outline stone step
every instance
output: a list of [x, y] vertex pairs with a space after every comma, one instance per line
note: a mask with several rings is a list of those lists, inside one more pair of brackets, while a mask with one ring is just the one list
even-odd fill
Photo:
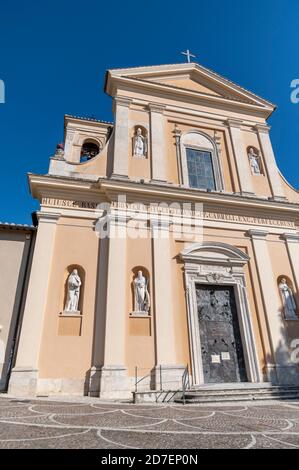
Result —
[[280, 394], [299, 393], [299, 389], [298, 388], [294, 389], [275, 389], [271, 390], [267, 389], [245, 390], [240, 390], [216, 391], [212, 391], [214, 390], [208, 391], [204, 390], [200, 391], [187, 391], [185, 396], [191, 397], [202, 396], [200, 397], [209, 396], [217, 396], [224, 397], [222, 396], [249, 395], [264, 395], [271, 394], [275, 395]]
[[198, 386], [191, 386], [187, 391], [199, 391], [197, 392], [206, 391], [221, 391], [219, 392], [228, 391], [233, 391], [244, 390], [248, 391], [263, 390], [289, 390], [293, 389], [299, 391], [299, 385], [273, 385], [269, 383], [237, 383], [235, 384], [206, 384]]
[[257, 401], [278, 400], [280, 401], [285, 400], [299, 400], [299, 395], [298, 394], [294, 395], [283, 396], [263, 395], [259, 397], [255, 396], [230, 397], [222, 398], [219, 397], [215, 398], [207, 398], [185, 399], [185, 403], [182, 398], [175, 399], [175, 403], [196, 404], [205, 404], [210, 403], [208, 404], [223, 403], [233, 403], [253, 401]]
[[274, 386], [270, 388], [269, 387], [243, 390], [239, 388], [226, 390], [215, 390], [211, 389], [207, 390], [202, 389], [200, 390], [188, 390], [185, 395], [185, 400], [183, 400], [183, 395], [175, 399], [175, 402], [180, 403], [206, 403], [229, 402], [243, 401], [262, 400], [280, 400], [287, 399], [291, 400], [295, 399], [299, 399], [299, 387], [292, 387]]

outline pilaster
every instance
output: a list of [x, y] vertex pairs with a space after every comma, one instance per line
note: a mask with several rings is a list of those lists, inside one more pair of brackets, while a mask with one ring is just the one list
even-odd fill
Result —
[[253, 195], [254, 193], [251, 178], [250, 170], [248, 162], [248, 157], [246, 153], [246, 147], [243, 139], [241, 127], [243, 121], [235, 119], [228, 119], [227, 122], [231, 138], [232, 144], [237, 170], [241, 192], [241, 194], [246, 195]]
[[299, 234], [295, 233], [286, 233], [281, 237], [285, 240], [289, 258], [293, 274], [297, 292], [299, 292]]
[[108, 257], [107, 290], [105, 332], [104, 359], [104, 364], [98, 369], [98, 373], [100, 385], [99, 396], [102, 398], [128, 398], [131, 394], [130, 386], [125, 365], [125, 359], [126, 317], [128, 313], [126, 308], [127, 304], [127, 293], [128, 287], [126, 283], [127, 275], [127, 215], [114, 214], [110, 222]]
[[18, 350], [15, 367], [12, 370], [9, 386], [9, 393], [16, 395], [31, 395], [37, 392], [38, 364], [43, 325], [46, 308], [48, 289], [55, 243], [55, 239], [57, 224], [60, 214], [55, 213], [37, 212], [39, 222], [29, 283]]
[[120, 97], [116, 97], [114, 100], [115, 124], [114, 139], [114, 147], [113, 170], [112, 177], [123, 178], [128, 179], [128, 169], [129, 147], [129, 110], [130, 104], [132, 100], [125, 98]]
[[276, 280], [273, 273], [273, 269], [266, 239], [268, 234], [267, 231], [253, 229], [248, 231], [248, 235], [251, 237], [261, 290], [264, 307], [266, 315], [266, 320], [273, 360], [266, 358], [268, 377], [271, 382], [285, 384], [294, 383], [295, 371], [296, 367], [290, 361], [290, 354], [285, 327], [282, 316], [281, 309], [281, 302], [278, 291]]
[[277, 167], [269, 133], [270, 127], [267, 125], [258, 124], [255, 127], [258, 137], [263, 155], [266, 169], [273, 198], [277, 200], [286, 200], [282, 185], [282, 181]]
[[164, 115], [165, 106], [159, 104], [149, 103], [148, 107], [150, 114], [150, 128], [151, 150], [151, 168], [152, 176], [151, 174], [152, 181], [163, 182], [167, 182], [167, 160], [166, 147], [165, 124], [165, 119]]
[[151, 218], [151, 226], [153, 257], [154, 298], [155, 323], [156, 345], [156, 359], [155, 378], [156, 388], [160, 388], [160, 366], [162, 371], [162, 383], [163, 389], [167, 389], [176, 388], [181, 385], [181, 380], [184, 366], [176, 365], [176, 359], [175, 331], [173, 302], [174, 294], [172, 279], [172, 257], [170, 245], [169, 221], [158, 218]]

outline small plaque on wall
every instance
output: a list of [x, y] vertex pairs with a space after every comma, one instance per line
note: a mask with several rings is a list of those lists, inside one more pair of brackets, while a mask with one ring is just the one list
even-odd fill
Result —
[[228, 352], [222, 352], [221, 355], [221, 359], [224, 360], [230, 360], [230, 353]]
[[221, 363], [220, 355], [214, 355], [216, 354], [212, 355], [211, 356], [211, 362], [216, 364], [217, 362], [218, 364]]

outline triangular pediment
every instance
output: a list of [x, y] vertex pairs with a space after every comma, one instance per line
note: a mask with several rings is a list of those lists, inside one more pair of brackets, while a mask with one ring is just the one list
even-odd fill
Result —
[[194, 91], [205, 94], [217, 96], [224, 96], [218, 91], [213, 90], [211, 86], [208, 86], [201, 83], [193, 77], [193, 79], [188, 73], [184, 75], [177, 75], [164, 77], [152, 78], [145, 79], [146, 81], [150, 81], [163, 84], [174, 87], [178, 87], [178, 88], [187, 90]]
[[184, 63], [180, 64], [153, 66], [129, 68], [125, 69], [116, 69], [108, 71], [108, 84], [107, 89], [109, 93], [109, 80], [112, 81], [117, 78], [142, 83], [148, 87], [164, 87], [165, 92], [182, 93], [192, 93], [196, 96], [205, 98], [218, 99], [224, 99], [255, 106], [269, 111], [269, 115], [274, 110], [275, 105], [212, 71], [196, 63]]

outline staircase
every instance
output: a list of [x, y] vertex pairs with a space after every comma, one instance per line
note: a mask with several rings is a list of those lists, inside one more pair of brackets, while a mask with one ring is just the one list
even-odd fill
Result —
[[299, 400], [299, 386], [273, 385], [269, 383], [258, 384], [246, 383], [236, 384], [212, 384], [192, 387], [184, 393], [174, 399], [175, 403], [200, 403], [205, 404], [209, 403], [213, 404], [217, 403], [262, 400]]

